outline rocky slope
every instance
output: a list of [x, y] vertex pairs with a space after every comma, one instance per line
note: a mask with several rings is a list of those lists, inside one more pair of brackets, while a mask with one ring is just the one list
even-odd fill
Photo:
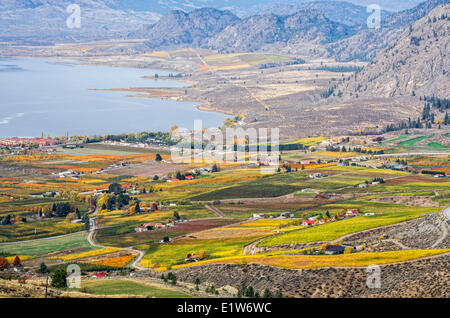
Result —
[[272, 14], [252, 16], [227, 27], [221, 32], [204, 43], [204, 46], [215, 49], [229, 51], [239, 51], [248, 52], [260, 50], [268, 50], [277, 51], [279, 47], [288, 47], [307, 46], [308, 43], [315, 44], [328, 43], [349, 35], [353, 32], [352, 28], [345, 25], [329, 20], [321, 11], [315, 10], [303, 10], [289, 16], [279, 16]]
[[185, 46], [192, 46], [197, 47], [207, 38], [215, 35], [221, 31], [227, 26], [239, 20], [235, 15], [228, 11], [221, 11], [216, 9], [206, 8], [186, 13], [182, 11], [178, 10], [170, 12], [161, 19], [156, 24], [145, 26], [136, 32], [131, 34], [132, 37], [144, 37], [148, 39], [146, 44], [151, 48], [161, 48]]
[[227, 286], [238, 288], [243, 284], [251, 286], [261, 295], [267, 287], [273, 294], [281, 290], [283, 297], [296, 298], [343, 298], [366, 297], [374, 298], [381, 297], [441, 297], [445, 298], [450, 296], [448, 286], [450, 279], [448, 264], [450, 260], [450, 254], [432, 258], [402, 263], [381, 265], [381, 288], [371, 289], [367, 287], [367, 279], [370, 274], [366, 273], [366, 268], [325, 268], [298, 270], [294, 270], [251, 264], [247, 265], [233, 264], [199, 266], [176, 270], [177, 277], [181, 280], [193, 283], [198, 278], [203, 283], [213, 284], [217, 289]]
[[[293, 5], [287, 4], [276, 4], [265, 7], [257, 13], [260, 15], [268, 14], [272, 13], [281, 16], [291, 15], [303, 10], [319, 10], [330, 20], [350, 26], [357, 26], [366, 24], [368, 15], [366, 6], [362, 6], [343, 1], [311, 1], [313, 2], [298, 3]], [[392, 13], [382, 9], [382, 18], [384, 19]]]
[[344, 99], [357, 95], [371, 97], [389, 97], [410, 95], [425, 96], [435, 95], [441, 98], [450, 98], [449, 79], [450, 59], [448, 59], [450, 32], [450, 4], [446, 4], [436, 8], [424, 17], [416, 22], [402, 34], [398, 40], [390, 47], [379, 53], [373, 61], [369, 64], [358, 74], [350, 80], [339, 85], [336, 91], [342, 91]]
[[337, 41], [326, 46], [330, 56], [342, 61], [357, 59], [370, 61], [375, 57], [377, 53], [392, 44], [409, 26], [412, 23], [423, 17], [436, 7], [449, 2], [448, 0], [428, 0], [413, 8], [409, 9], [393, 14], [382, 19], [381, 28], [377, 29], [368, 29], [365, 25], [361, 25], [357, 33], [349, 37]]
[[80, 6], [81, 28], [68, 28], [66, 21], [72, 13], [67, 12], [67, 7], [75, 2], [70, 0], [1, 0], [0, 5], [0, 40], [14, 42], [20, 41], [31, 44], [44, 42], [61, 41], [95, 40], [122, 37], [146, 23], [157, 21], [160, 15], [150, 12], [137, 12], [114, 9], [108, 6], [104, 1], [80, 0], [75, 3]]

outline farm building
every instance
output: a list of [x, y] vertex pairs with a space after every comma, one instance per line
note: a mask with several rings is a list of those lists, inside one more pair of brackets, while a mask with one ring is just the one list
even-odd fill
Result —
[[294, 214], [290, 212], [285, 212], [281, 213], [279, 217], [282, 218], [293, 218], [294, 216]]
[[107, 277], [107, 273], [105, 272], [96, 272], [98, 273], [94, 273], [91, 277], [96, 278], [102, 278]]
[[345, 215], [350, 216], [354, 216], [358, 214], [358, 211], [354, 209], [352, 210], [348, 210], [345, 214]]
[[255, 219], [262, 218], [266, 215], [263, 213], [255, 213], [254, 215], [253, 213], [253, 218]]
[[154, 228], [151, 224], [147, 223], [148, 224], [142, 224], [134, 229], [136, 230], [134, 231], [139, 232], [144, 232], [153, 230]]
[[329, 255], [344, 254], [346, 246], [347, 247], [353, 247], [349, 245], [330, 245], [328, 246], [327, 246], [324, 252], [325, 255]]

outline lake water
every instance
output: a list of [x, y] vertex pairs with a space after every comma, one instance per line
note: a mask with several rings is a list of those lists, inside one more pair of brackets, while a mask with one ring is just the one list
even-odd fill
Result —
[[53, 63], [49, 60], [16, 58], [18, 59], [0, 59], [0, 137], [31, 137], [40, 136], [42, 132], [55, 136], [64, 136], [67, 130], [70, 135], [118, 134], [145, 131], [169, 131], [174, 124], [192, 130], [195, 120], [203, 120], [203, 127], [217, 127], [222, 125], [225, 115], [200, 111], [194, 107], [195, 103], [132, 97], [125, 97], [138, 93], [101, 91], [93, 91], [88, 89], [184, 87], [184, 83], [141, 78], [141, 76], [158, 74], [167, 76], [168, 72], [129, 68], [123, 68]]

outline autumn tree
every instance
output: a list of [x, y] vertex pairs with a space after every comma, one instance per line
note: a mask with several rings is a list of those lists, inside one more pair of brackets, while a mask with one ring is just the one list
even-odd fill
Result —
[[6, 258], [4, 257], [0, 257], [0, 269], [7, 269], [9, 266], [9, 264]]
[[21, 261], [19, 257], [20, 256], [16, 256], [13, 262], [13, 266], [16, 267], [21, 267], [22, 265]]

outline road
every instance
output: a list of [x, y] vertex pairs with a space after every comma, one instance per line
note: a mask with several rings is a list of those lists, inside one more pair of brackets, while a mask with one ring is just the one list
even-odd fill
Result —
[[[98, 229], [99, 229], [97, 225], [96, 218], [91, 218], [90, 221], [90, 230], [87, 239], [89, 243], [90, 244], [95, 247], [100, 248], [105, 248], [105, 246], [98, 244], [98, 243], [95, 239], [96, 234]], [[130, 266], [138, 270], [148, 270], [148, 268], [146, 268], [140, 265], [140, 263], [146, 254], [142, 251], [134, 249], [130, 247], [131, 248], [124, 248], [121, 250], [135, 253], [139, 254], [138, 255]]]

